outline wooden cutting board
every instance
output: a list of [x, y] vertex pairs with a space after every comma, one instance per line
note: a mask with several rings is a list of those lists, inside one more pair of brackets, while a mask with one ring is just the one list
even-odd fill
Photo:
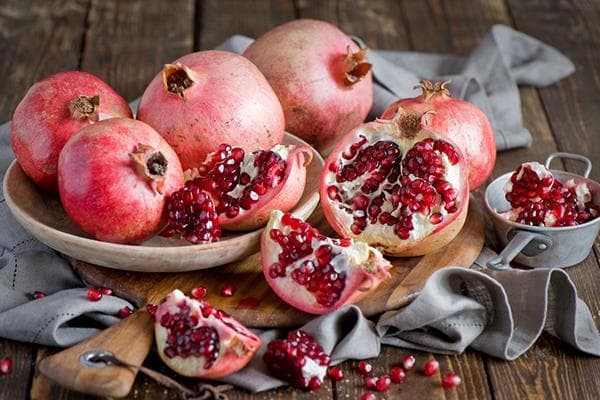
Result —
[[[149, 352], [153, 341], [152, 320], [142, 307], [148, 303], [157, 303], [176, 287], [186, 292], [199, 285], [203, 285], [209, 289], [207, 300], [217, 307], [223, 309], [245, 324], [254, 327], [286, 327], [297, 326], [315, 317], [299, 311], [282, 302], [270, 289], [264, 279], [260, 263], [260, 255], [256, 253], [241, 261], [212, 269], [179, 273], [149, 273], [127, 272], [100, 267], [76, 260], [71, 260], [74, 271], [91, 285], [110, 287], [115, 294], [129, 300], [139, 307], [139, 311], [98, 335], [71, 348], [42, 360], [38, 367], [43, 374], [60, 384], [71, 389], [101, 396], [120, 397], [127, 395], [135, 379], [136, 373], [133, 369], [115, 366], [100, 368], [84, 368], [80, 363], [81, 354], [93, 349], [108, 350], [124, 361], [136, 365], [141, 365]], [[417, 295], [427, 279], [434, 271], [449, 265], [469, 267], [480, 253], [484, 242], [484, 226], [481, 199], [477, 196], [472, 196], [468, 215], [465, 225], [457, 237], [450, 243], [436, 252], [422, 257], [392, 259], [393, 265], [392, 278], [382, 284], [366, 298], [357, 304], [366, 315], [370, 316], [408, 304]], [[332, 234], [318, 208], [309, 221], [326, 234]], [[236, 291], [233, 297], [220, 296], [222, 286], [229, 283], [235, 284]]]

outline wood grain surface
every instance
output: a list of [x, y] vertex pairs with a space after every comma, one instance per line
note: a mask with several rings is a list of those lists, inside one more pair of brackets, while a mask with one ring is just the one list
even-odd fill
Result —
[[[600, 80], [599, 76], [600, 4], [597, 0], [355, 0], [272, 0], [268, 1], [198, 0], [175, 1], [147, 0], [40, 0], [36, 1], [6, 0], [0, 3], [0, 92], [0, 120], [7, 120], [29, 86], [47, 74], [61, 70], [83, 68], [102, 77], [130, 101], [138, 96], [162, 64], [194, 49], [209, 49], [236, 32], [255, 36], [284, 21], [301, 17], [316, 17], [334, 22], [347, 32], [361, 36], [371, 47], [400, 50], [415, 50], [467, 54], [494, 23], [503, 23], [535, 36], [568, 55], [577, 67], [576, 73], [555, 85], [540, 89], [521, 87], [524, 124], [533, 134], [533, 147], [500, 152], [494, 173], [496, 177], [525, 160], [541, 161], [554, 150], [582, 152], [600, 166], [600, 138], [595, 127], [600, 126]], [[435, 356], [444, 371], [452, 370], [462, 375], [463, 383], [457, 390], [441, 391], [438, 378], [428, 380], [414, 373], [406, 383], [379, 397], [390, 399], [599, 399], [600, 395], [596, 377], [600, 375], [600, 360], [577, 353], [546, 334], [529, 351], [513, 363], [496, 360], [472, 351], [456, 356]], [[96, 398], [57, 387], [35, 372], [36, 363], [56, 349], [0, 340], [0, 353], [12, 356], [16, 372], [0, 379], [0, 399], [89, 399]], [[356, 372], [356, 361], [341, 364], [346, 376], [340, 383], [329, 382], [315, 394], [283, 389], [255, 395], [236, 389], [228, 394], [231, 399], [354, 399], [363, 393], [363, 382]], [[600, 320], [600, 238], [592, 254], [581, 264], [567, 270], [598, 324]], [[177, 399], [177, 394], [139, 375], [128, 399]], [[409, 352], [385, 346], [381, 355], [373, 362], [379, 374]], [[156, 355], [152, 353], [145, 365], [169, 374]], [[421, 362], [432, 355], [412, 352]], [[599, 180], [600, 168], [591, 172], [594, 179]], [[488, 241], [492, 246], [495, 240], [488, 230]], [[183, 383], [190, 385], [195, 381], [182, 379]]]

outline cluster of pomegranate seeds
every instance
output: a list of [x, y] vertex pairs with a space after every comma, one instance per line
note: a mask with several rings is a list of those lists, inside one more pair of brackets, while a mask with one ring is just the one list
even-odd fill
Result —
[[[216, 328], [198, 325], [200, 316], [195, 316], [190, 314], [191, 308], [184, 299], [178, 305], [178, 312], [173, 314], [169, 313], [163, 314], [159, 321], [162, 326], [167, 329], [167, 334], [166, 345], [163, 351], [168, 358], [172, 358], [176, 356], [184, 358], [191, 357], [204, 357], [204, 369], [209, 369], [218, 358], [220, 347], [220, 342], [218, 333]], [[214, 310], [211, 306], [209, 309], [203, 308], [202, 313], [206, 311], [209, 316]]]
[[7, 375], [12, 373], [13, 369], [13, 365], [12, 361], [9, 357], [5, 356], [6, 357], [0, 358], [0, 375]]
[[130, 307], [126, 306], [125, 306], [118, 311], [118, 316], [121, 318], [125, 318], [133, 314], [133, 310]]
[[268, 348], [263, 357], [265, 363], [273, 375], [278, 378], [286, 381], [292, 386], [297, 388], [315, 390], [321, 386], [329, 364], [330, 358], [316, 341], [315, 339], [302, 330], [288, 332], [286, 339], [274, 340], [268, 344]]
[[[216, 200], [216, 209], [219, 214], [223, 213], [230, 218], [234, 218], [243, 210], [249, 210], [268, 190], [276, 187], [282, 182], [285, 175], [286, 163], [278, 154], [270, 150], [259, 150], [247, 156], [242, 148], [231, 146], [227, 144], [221, 144], [216, 152], [209, 154], [206, 161], [198, 168], [198, 173], [201, 179], [202, 188], [211, 194]], [[247, 172], [252, 170], [252, 175]]]
[[46, 297], [46, 294], [44, 292], [40, 291], [34, 291], [32, 295], [33, 299], [40, 299]]
[[217, 241], [220, 237], [222, 232], [218, 222], [218, 217], [213, 200], [206, 192], [201, 189], [202, 184], [201, 179], [197, 178], [186, 182], [183, 188], [173, 193], [168, 200], [166, 206], [168, 219], [169, 223], [167, 228], [160, 234], [169, 237], [177, 233], [183, 238], [193, 243], [207, 243]]
[[[380, 140], [374, 143], [368, 143], [367, 138], [363, 137], [342, 153], [342, 158], [349, 162], [338, 165], [330, 164], [329, 170], [335, 174], [336, 184], [328, 185], [327, 192], [330, 199], [346, 204], [341, 208], [352, 214], [353, 222], [350, 228], [353, 234], [360, 235], [366, 228], [368, 224], [378, 224], [392, 226], [395, 234], [401, 239], [406, 240], [414, 229], [413, 215], [418, 212], [428, 217], [431, 224], [436, 225], [443, 221], [445, 213], [455, 213], [458, 208], [456, 203], [458, 192], [444, 177], [446, 172], [442, 156], [445, 155], [451, 166], [459, 163], [460, 157], [454, 146], [445, 141], [428, 138], [416, 143], [403, 157], [398, 145], [391, 141]], [[347, 192], [344, 186], [351, 182], [358, 193], [353, 190]]]
[[339, 367], [332, 367], [328, 372], [328, 374], [333, 380], [338, 381], [342, 380], [344, 375], [342, 369]]
[[511, 176], [506, 188], [506, 197], [513, 209], [507, 213], [509, 219], [522, 224], [534, 226], [571, 226], [584, 223], [600, 215], [600, 207], [592, 203], [592, 197], [586, 182], [577, 182], [570, 180], [562, 184], [555, 179], [550, 171], [537, 162], [528, 162], [520, 165]]
[[192, 297], [193, 298], [198, 300], [203, 298], [206, 296], [207, 292], [207, 288], [203, 286], [199, 286], [194, 288], [193, 288], [190, 293]]
[[221, 296], [226, 297], [230, 297], [234, 295], [236, 290], [236, 286], [232, 284], [227, 284], [222, 288], [221, 292]]
[[[331, 307], [336, 303], [345, 287], [346, 273], [342, 271], [337, 271], [332, 264], [332, 260], [339, 255], [334, 248], [320, 232], [309, 224], [289, 214], [284, 214], [281, 220], [282, 225], [288, 233], [284, 233], [284, 230], [272, 229], [269, 234], [271, 239], [281, 245], [281, 251], [278, 256], [278, 261], [270, 265], [269, 274], [272, 279], [287, 277], [288, 272], [294, 281], [306, 287], [308, 291], [313, 293], [317, 302], [326, 307]], [[332, 244], [344, 247], [351, 246], [351, 239], [332, 239]], [[293, 268], [291, 272], [287, 270], [297, 261], [306, 258], [301, 265]], [[314, 239], [324, 242], [313, 250]]]

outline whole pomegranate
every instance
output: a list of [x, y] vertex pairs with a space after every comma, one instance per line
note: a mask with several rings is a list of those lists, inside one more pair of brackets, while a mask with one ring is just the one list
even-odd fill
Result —
[[174, 151], [158, 133], [145, 123], [127, 118], [114, 118], [95, 123], [83, 129], [68, 141], [60, 155], [58, 163], [58, 182], [60, 197], [65, 210], [71, 218], [84, 232], [99, 240], [121, 243], [138, 243], [154, 235], [166, 226], [167, 220], [164, 209], [167, 198], [184, 184], [183, 174], [180, 163]]
[[511, 210], [502, 214], [505, 218], [525, 225], [550, 227], [579, 225], [600, 216], [600, 206], [594, 204], [590, 190], [586, 183], [582, 181], [578, 182], [572, 178], [562, 183], [555, 179], [552, 173], [542, 165], [536, 162], [529, 162], [519, 165], [505, 186], [506, 198], [511, 205]]
[[439, 249], [455, 237], [463, 226], [467, 213], [469, 196], [466, 166], [459, 148], [447, 138], [421, 128], [423, 115], [399, 109], [393, 120], [388, 121], [382, 120], [361, 125], [342, 138], [327, 160], [322, 173], [320, 190], [322, 208], [329, 223], [339, 234], [363, 241], [392, 256], [409, 256], [425, 254]]
[[327, 238], [309, 224], [289, 214], [285, 214], [279, 211], [274, 211], [261, 239], [261, 250], [263, 271], [268, 284], [280, 298], [292, 306], [308, 313], [323, 314], [341, 307], [346, 304], [357, 302], [390, 276], [389, 271], [391, 264], [383, 258], [380, 252], [361, 242], [355, 242], [350, 238], [338, 239]]
[[215, 308], [207, 302], [186, 297], [180, 290], [173, 290], [155, 312], [155, 336], [159, 355], [166, 365], [179, 374], [190, 377], [213, 378], [221, 378], [241, 369], [250, 361], [262, 344], [262, 340], [242, 324], [223, 311]]
[[263, 356], [263, 360], [272, 374], [278, 378], [287, 381], [291, 386], [302, 389], [311, 390], [317, 390], [322, 384], [330, 362], [330, 356], [326, 354], [321, 346], [312, 336], [301, 330], [289, 332], [285, 339], [278, 339], [271, 341], [268, 345], [267, 350]]
[[284, 110], [287, 130], [316, 146], [325, 155], [339, 138], [357, 125], [363, 122], [372, 105], [372, 77], [370, 71], [371, 65], [365, 61], [366, 49], [361, 49], [345, 34], [333, 25], [322, 21], [307, 19], [301, 19], [286, 23], [266, 33], [257, 39], [243, 54], [255, 64], [265, 76], [279, 98]]
[[137, 115], [138, 119], [147, 123], [159, 132], [173, 148], [179, 157], [184, 170], [196, 167], [204, 161], [208, 153], [215, 151], [222, 142], [241, 147], [247, 151], [269, 148], [282, 142], [285, 121], [282, 107], [268, 82], [256, 67], [244, 57], [233, 53], [221, 51], [203, 51], [186, 55], [165, 66], [163, 70], [153, 79], [142, 95]]
[[423, 128], [437, 132], [451, 139], [459, 147], [463, 154], [468, 168], [468, 180], [470, 191], [476, 190], [490, 176], [494, 166], [496, 157], [496, 146], [494, 134], [489, 121], [483, 112], [470, 102], [452, 98], [450, 92], [445, 86], [449, 81], [434, 84], [424, 80], [417, 87], [421, 87], [423, 94], [414, 98], [402, 99], [392, 104], [382, 115], [381, 119], [392, 119], [396, 113], [398, 107], [423, 113], [431, 111], [423, 121]]
[[131, 117], [132, 113], [126, 101], [103, 81], [95, 76], [85, 72], [69, 71], [52, 75], [34, 84], [16, 108], [13, 116], [11, 130], [11, 145], [17, 160], [25, 173], [38, 185], [48, 191], [57, 192], [57, 170], [59, 154], [69, 138], [83, 128], [97, 121], [115, 117]]

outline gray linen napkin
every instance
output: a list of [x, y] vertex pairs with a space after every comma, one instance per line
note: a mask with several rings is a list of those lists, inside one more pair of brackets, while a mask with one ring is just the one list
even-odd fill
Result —
[[[563, 271], [509, 271], [489, 274], [466, 269], [448, 268], [433, 275], [417, 300], [403, 310], [385, 313], [377, 325], [365, 318], [356, 307], [351, 306], [310, 322], [303, 328], [316, 336], [335, 363], [348, 359], [361, 359], [378, 356], [381, 343], [440, 352], [457, 353], [470, 346], [501, 358], [512, 359], [526, 351], [544, 329], [582, 351], [598, 355], [599, 342], [593, 321], [585, 304], [577, 299], [574, 286]], [[495, 26], [469, 57], [402, 52], [371, 51], [376, 83], [374, 115], [379, 115], [383, 107], [396, 98], [415, 95], [411, 87], [422, 78], [436, 79], [452, 76], [456, 85], [454, 92], [482, 107], [492, 119], [500, 149], [529, 143], [529, 134], [521, 125], [517, 83], [547, 85], [571, 73], [573, 65], [557, 51], [528, 36], [503, 26]], [[86, 300], [84, 286], [71, 270], [65, 259], [33, 238], [19, 226], [10, 213], [0, 191], [0, 337], [48, 345], [69, 346], [99, 332], [102, 327], [116, 323], [118, 310], [130, 303], [113, 296], [105, 296], [98, 303]], [[227, 380], [251, 391], [266, 390], [283, 384], [267, 375], [260, 357], [256, 357], [247, 368]], [[9, 146], [9, 123], [0, 127], [0, 178], [14, 157]], [[242, 51], [251, 39], [237, 36], [226, 42], [226, 49]], [[30, 295], [35, 290], [46, 292], [47, 297], [32, 302]], [[261, 333], [266, 342], [283, 332], [268, 331]]]

